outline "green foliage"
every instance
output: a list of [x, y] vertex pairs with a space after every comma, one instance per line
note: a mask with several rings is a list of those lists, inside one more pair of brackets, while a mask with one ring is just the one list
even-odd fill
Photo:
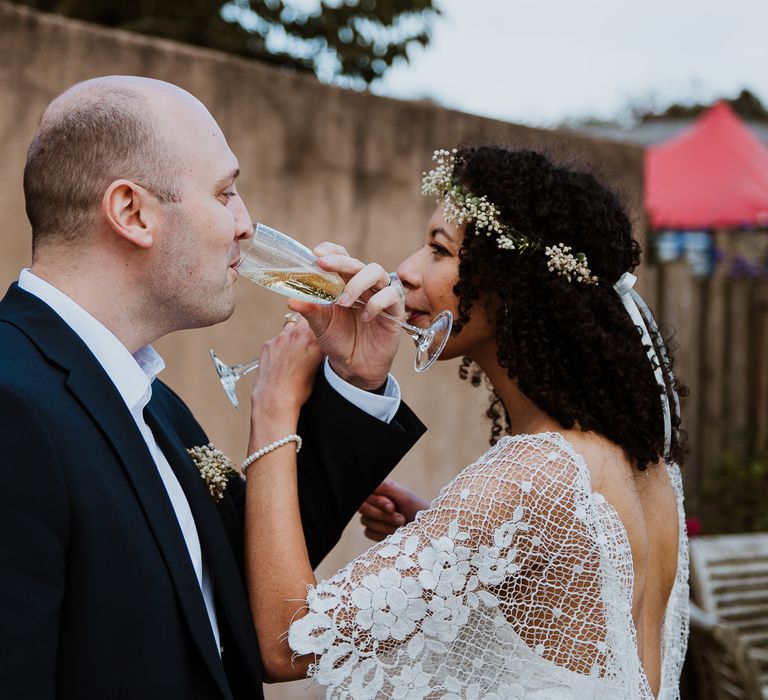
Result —
[[101, 0], [15, 0], [34, 8], [104, 25], [181, 41], [312, 72], [327, 80], [335, 79], [354, 85], [368, 85], [399, 60], [408, 60], [409, 47], [428, 44], [430, 23], [440, 13], [431, 0], [318, 0], [316, 9], [307, 13], [289, 1], [273, 0], [111, 0], [107, 3]]
[[[712, 104], [684, 104], [674, 103], [661, 113], [644, 110], [638, 107], [635, 108], [635, 116], [641, 121], [649, 121], [655, 119], [692, 119], [698, 116], [710, 108]], [[726, 100], [732, 108], [742, 119], [750, 121], [768, 122], [768, 111], [755, 94], [744, 88], [736, 98]]]
[[704, 534], [714, 534], [768, 531], [768, 452], [763, 452], [744, 457], [732, 451], [727, 451], [705, 472], [702, 493], [701, 517]]

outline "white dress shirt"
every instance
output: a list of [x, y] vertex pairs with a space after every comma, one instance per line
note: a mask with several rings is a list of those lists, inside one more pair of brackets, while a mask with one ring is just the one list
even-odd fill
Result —
[[[220, 644], [212, 584], [207, 567], [203, 559], [197, 530], [187, 499], [171, 467], [156, 442], [154, 436], [144, 420], [143, 411], [151, 398], [151, 383], [165, 367], [163, 359], [149, 344], [132, 355], [111, 331], [65, 294], [27, 269], [23, 269], [19, 277], [19, 287], [40, 299], [62, 318], [87, 346], [110, 378], [130, 411], [153, 459], [171, 502], [182, 533], [201, 589], [217, 648]], [[324, 371], [329, 384], [345, 398], [372, 416], [389, 423], [397, 412], [400, 402], [400, 389], [395, 379], [390, 375], [383, 395], [373, 394], [350, 385], [335, 374], [326, 359]]]
[[70, 298], [47, 282], [25, 269], [20, 274], [19, 287], [34, 295], [50, 306], [84, 342], [108, 375], [131, 413], [153, 459], [171, 502], [184, 539], [201, 589], [217, 648], [220, 644], [212, 586], [207, 567], [203, 561], [200, 543], [193, 516], [183, 491], [171, 467], [157, 444], [153, 434], [144, 419], [143, 410], [151, 398], [151, 383], [166, 365], [158, 353], [149, 345], [131, 355], [122, 343], [102, 324]]
[[339, 394], [365, 412], [387, 423], [391, 422], [399, 408], [401, 397], [399, 385], [393, 376], [389, 374], [383, 394], [377, 394], [357, 388], [340, 378], [332, 369], [327, 358], [324, 364], [324, 373], [328, 382]]

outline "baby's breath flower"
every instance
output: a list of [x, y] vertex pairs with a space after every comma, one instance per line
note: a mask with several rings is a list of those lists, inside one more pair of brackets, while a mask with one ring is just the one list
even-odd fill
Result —
[[212, 497], [218, 502], [222, 499], [230, 477], [240, 474], [231, 460], [221, 451], [214, 447], [211, 442], [204, 446], [198, 446], [187, 449], [207, 486]]
[[500, 221], [500, 212], [484, 195], [479, 197], [469, 192], [454, 180], [457, 149], [450, 151], [441, 149], [434, 152], [433, 159], [437, 166], [423, 175], [421, 191], [423, 195], [433, 195], [437, 197], [438, 204], [442, 204], [446, 221], [460, 225], [470, 221], [474, 222], [476, 235], [483, 233], [487, 236], [496, 235], [510, 235], [511, 229]]
[[598, 278], [592, 275], [587, 263], [587, 258], [582, 252], [574, 256], [571, 252], [572, 248], [562, 243], [560, 244], [545, 248], [545, 254], [549, 259], [547, 265], [549, 270], [555, 272], [560, 276], [564, 276], [569, 282], [573, 279], [579, 283], [591, 284], [598, 284]]
[[514, 239], [503, 236], [499, 236], [497, 239], [497, 245], [499, 249], [506, 250], [515, 250], [516, 248]]
[[[457, 162], [457, 149], [450, 150], [441, 149], [434, 151], [433, 158], [436, 164], [432, 170], [423, 173], [421, 193], [425, 195], [433, 195], [437, 197], [437, 203], [442, 206], [444, 218], [447, 222], [459, 225], [469, 222], [474, 222], [475, 235], [495, 236], [497, 245], [500, 250], [515, 250], [521, 253], [527, 249], [538, 250], [541, 244], [516, 230], [501, 221], [501, 211], [484, 196], [477, 196], [465, 189], [455, 178], [455, 170]], [[592, 276], [584, 254], [572, 255], [569, 248], [562, 244], [546, 248], [549, 270], [566, 277], [569, 282], [573, 280], [580, 283], [597, 284], [597, 277]]]

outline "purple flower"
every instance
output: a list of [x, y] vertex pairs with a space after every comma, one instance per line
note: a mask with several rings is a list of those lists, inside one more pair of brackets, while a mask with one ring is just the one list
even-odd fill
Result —
[[748, 259], [744, 256], [738, 255], [732, 259], [729, 274], [731, 277], [742, 278], [755, 278], [759, 277], [761, 272], [759, 264]]

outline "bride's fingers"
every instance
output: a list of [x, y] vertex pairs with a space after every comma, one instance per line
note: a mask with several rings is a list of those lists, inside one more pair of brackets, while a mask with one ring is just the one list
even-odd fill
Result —
[[370, 263], [364, 267], [348, 281], [345, 291], [339, 299], [338, 303], [343, 306], [349, 306], [365, 292], [371, 290], [381, 290], [390, 285], [390, 279], [388, 274], [384, 268], [377, 263]]
[[364, 508], [371, 508], [390, 513], [395, 511], [396, 509], [395, 505], [391, 499], [385, 496], [373, 493], [366, 500], [361, 507], [359, 511], [365, 515]]
[[365, 503], [359, 508], [359, 512], [362, 518], [368, 523], [379, 523], [383, 527], [397, 527], [406, 523], [406, 519], [404, 515], [395, 510], [390, 511], [375, 507], [369, 503]]
[[400, 525], [392, 523], [374, 520], [365, 517], [361, 517], [361, 523], [365, 530], [368, 537], [372, 539], [381, 539], [395, 532]]

